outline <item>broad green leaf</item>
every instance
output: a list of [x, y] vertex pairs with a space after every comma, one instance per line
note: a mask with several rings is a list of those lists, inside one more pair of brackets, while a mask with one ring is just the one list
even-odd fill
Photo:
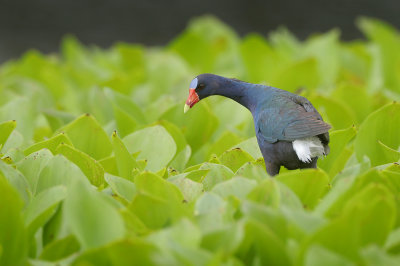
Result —
[[251, 155], [254, 159], [262, 158], [262, 155], [259, 147], [257, 141], [256, 137], [252, 137], [252, 138], [246, 140], [238, 144], [233, 146], [232, 148], [240, 148], [240, 149], [245, 151]]
[[245, 228], [245, 236], [243, 241], [241, 245], [238, 250], [238, 256], [245, 264], [250, 265], [258, 261], [262, 265], [290, 265], [290, 259], [287, 253], [283, 240], [279, 239], [277, 235], [267, 225], [255, 220], [250, 219], [246, 221]]
[[[156, 175], [149, 172], [145, 172], [135, 177], [135, 184], [138, 192], [133, 199], [129, 207], [130, 210], [148, 227], [154, 229], [165, 226], [172, 222], [177, 220], [185, 214], [184, 198], [178, 187]], [[150, 208], [152, 211], [148, 212]]]
[[72, 146], [72, 144], [68, 137], [64, 134], [66, 133], [60, 133], [55, 136], [47, 140], [42, 141], [34, 144], [29, 147], [23, 151], [26, 157], [27, 156], [34, 152], [36, 152], [40, 150], [45, 148], [49, 150], [54, 154], [56, 154], [56, 150], [58, 146], [62, 143]]
[[[383, 245], [389, 233], [393, 228], [395, 220], [395, 205], [393, 196], [391, 196], [389, 191], [383, 186], [379, 184], [370, 184], [360, 191], [350, 200], [346, 204], [341, 215], [316, 232], [310, 240], [306, 243], [304, 247], [312, 243], [318, 243], [335, 252], [351, 260], [359, 259], [359, 254], [358, 249], [366, 246], [370, 244]], [[385, 219], [376, 219], [376, 217], [385, 217]]]
[[356, 123], [356, 119], [355, 115], [350, 107], [334, 98], [330, 98], [320, 95], [316, 95], [314, 96], [309, 98], [309, 99], [315, 107], [322, 115], [322, 116], [326, 118], [327, 122], [331, 124], [333, 128], [337, 130], [340, 129], [344, 129], [350, 127]]
[[11, 133], [15, 128], [16, 126], [16, 121], [14, 120], [10, 120], [12, 121], [7, 121], [0, 124], [0, 151], [6, 142], [9, 137]]
[[123, 178], [106, 173], [105, 176], [105, 180], [115, 193], [119, 196], [123, 198], [128, 202], [131, 202], [133, 198], [136, 193], [136, 187], [134, 183]]
[[249, 194], [256, 185], [257, 183], [253, 180], [248, 179], [241, 177], [234, 177], [229, 180], [220, 183], [214, 186], [212, 190], [215, 194], [219, 195], [224, 198], [231, 195], [236, 197], [242, 200], [243, 199]]
[[28, 241], [22, 215], [22, 209], [24, 204], [18, 192], [12, 187], [0, 172], [0, 200], [3, 204], [0, 205], [0, 265], [22, 265], [26, 263], [28, 252]]
[[125, 234], [125, 230], [124, 223], [121, 216], [117, 210], [96, 191], [80, 180], [72, 184], [65, 200], [64, 214], [71, 230], [84, 250], [99, 247], [123, 238]]
[[199, 196], [204, 191], [203, 184], [193, 181], [190, 179], [181, 175], [177, 175], [172, 177], [168, 178], [168, 181], [175, 185], [179, 188], [183, 195], [185, 201], [190, 202], [191, 202]]
[[112, 135], [112, 141], [114, 153], [119, 175], [120, 176], [130, 180], [132, 179], [132, 172], [133, 168], [138, 168], [138, 166], [135, 160], [129, 152], [122, 141], [118, 136], [116, 132], [114, 131]]
[[161, 169], [165, 166], [172, 160], [175, 155], [176, 151], [176, 145], [174, 140], [164, 127], [160, 126], [154, 126], [152, 127], [148, 127], [141, 130], [135, 132], [125, 137], [123, 141], [129, 152], [132, 153], [140, 151], [138, 159], [143, 159], [147, 160], [147, 164], [146, 169], [150, 170], [155, 172]]
[[319, 245], [313, 245], [309, 248], [306, 256], [304, 265], [309, 266], [318, 266], [322, 265], [331, 266], [341, 265], [346, 266], [355, 266], [356, 264], [350, 261], [342, 256]]
[[111, 154], [112, 146], [110, 141], [107, 135], [95, 119], [94, 117], [89, 114], [84, 114], [64, 127], [58, 131], [63, 132], [68, 136], [74, 146], [79, 150], [87, 154], [97, 160], [104, 158]]
[[310, 170], [300, 170], [290, 172], [276, 176], [278, 181], [283, 183], [293, 190], [300, 199], [306, 209], [312, 209], [316, 206], [319, 201], [327, 191], [329, 187], [329, 179], [325, 172], [315, 169]]
[[87, 250], [81, 254], [75, 259], [71, 265], [76, 266], [93, 265], [155, 265], [154, 258], [156, 254], [157, 249], [151, 244], [139, 238], [131, 239], [117, 241], [104, 246]]
[[29, 184], [25, 177], [22, 174], [22, 173], [15, 169], [11, 166], [0, 160], [0, 174], [4, 174], [3, 175], [8, 182], [14, 187], [26, 204], [30, 201], [32, 194]]
[[393, 157], [388, 155], [387, 150], [383, 148], [379, 141], [390, 148], [396, 150], [400, 147], [400, 138], [397, 137], [400, 135], [400, 103], [391, 103], [370, 114], [364, 121], [360, 127], [359, 131], [355, 140], [355, 152], [359, 161], [365, 156], [369, 157], [372, 166], [393, 162]]
[[61, 154], [77, 165], [87, 177], [92, 184], [96, 186], [101, 186], [104, 182], [104, 170], [102, 166], [94, 159], [86, 154], [66, 144], [61, 143], [57, 148], [56, 151], [57, 154]]
[[46, 261], [57, 261], [61, 259], [69, 256], [73, 254], [74, 253], [79, 251], [80, 247], [79, 243], [73, 235], [71, 235], [64, 238], [55, 241], [45, 246], [39, 258]]
[[201, 181], [203, 185], [205, 190], [208, 191], [212, 189], [215, 185], [219, 183], [227, 180], [231, 178], [234, 174], [229, 168], [225, 166], [220, 164], [209, 163], [205, 163], [201, 165], [200, 170], [209, 170]]
[[264, 180], [260, 183], [252, 190], [250, 192], [247, 196], [247, 199], [265, 205], [269, 206], [273, 208], [278, 208], [279, 206], [280, 200], [280, 196], [279, 187], [277, 183], [274, 179], [269, 178]]
[[29, 155], [23, 160], [17, 164], [17, 169], [24, 175], [30, 186], [32, 194], [36, 194], [36, 190], [39, 178], [41, 172], [46, 166], [50, 160], [54, 157], [50, 151], [46, 149], [44, 149]]
[[[37, 194], [45, 190], [58, 186], [62, 185], [68, 188], [74, 180], [80, 180], [85, 182], [89, 185], [89, 181], [80, 168], [63, 156], [61, 155], [56, 155], [50, 159], [40, 172], [38, 177], [35, 194]], [[62, 171], [59, 170], [62, 169]]]
[[348, 157], [344, 156], [343, 151], [351, 139], [356, 135], [356, 131], [354, 127], [349, 127], [351, 128], [341, 130], [337, 130], [330, 133], [330, 142], [329, 144], [330, 148], [330, 152], [326, 158], [320, 158], [318, 162], [318, 166], [328, 173], [331, 178], [337, 174], [341, 167], [344, 167], [345, 162], [347, 161]]
[[216, 142], [212, 144], [208, 153], [209, 155], [214, 154], [218, 156], [222, 154], [222, 153], [236, 144], [240, 142], [241, 139], [235, 134], [231, 132], [227, 131], [225, 131]]
[[361, 254], [363, 258], [363, 262], [368, 266], [377, 266], [379, 265], [394, 266], [398, 265], [400, 262], [400, 257], [397, 253], [397, 255], [393, 255], [385, 253], [382, 249], [375, 245], [371, 245], [361, 250]]
[[229, 150], [223, 153], [219, 158], [222, 164], [226, 166], [232, 170], [234, 172], [236, 172], [241, 166], [250, 161], [253, 161], [254, 159], [253, 157], [243, 150], [239, 148], [234, 148], [236, 149]]
[[212, 135], [217, 128], [218, 124], [218, 121], [214, 114], [211, 111], [206, 103], [201, 102], [193, 107], [190, 111], [185, 114], [183, 112], [183, 103], [175, 106], [166, 111], [160, 118], [170, 122], [180, 127], [182, 130], [188, 143], [191, 147], [193, 152], [196, 152], [203, 145], [209, 141]]

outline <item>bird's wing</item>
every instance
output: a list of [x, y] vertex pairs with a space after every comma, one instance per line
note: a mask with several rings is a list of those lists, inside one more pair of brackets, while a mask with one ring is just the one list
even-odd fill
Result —
[[302, 103], [292, 99], [279, 99], [277, 103], [260, 111], [256, 118], [256, 126], [257, 134], [263, 136], [266, 141], [273, 143], [279, 140], [291, 141], [302, 138], [320, 135], [321, 134], [327, 133], [331, 126], [323, 121], [319, 113], [315, 109], [309, 101], [302, 97], [301, 101], [307, 100], [303, 103]]

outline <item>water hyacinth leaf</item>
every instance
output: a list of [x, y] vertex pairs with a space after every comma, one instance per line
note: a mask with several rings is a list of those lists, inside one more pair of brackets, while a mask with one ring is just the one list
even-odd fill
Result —
[[326, 97], [319, 95], [315, 96], [309, 97], [309, 99], [315, 107], [322, 115], [322, 116], [326, 118], [327, 122], [331, 124], [334, 129], [344, 129], [352, 126], [356, 120], [355, 114], [353, 113], [352, 109], [345, 104], [335, 99]]
[[114, 131], [112, 135], [112, 142], [114, 153], [119, 175], [120, 176], [130, 180], [132, 179], [132, 172], [133, 168], [138, 168], [138, 166], [135, 160], [129, 152], [122, 141], [118, 136], [116, 132]]
[[[358, 192], [354, 198], [347, 203], [341, 215], [316, 232], [308, 243], [317, 243], [326, 247], [351, 260], [355, 260], [359, 258], [359, 254], [358, 249], [374, 243], [379, 246], [383, 245], [389, 233], [393, 228], [395, 220], [395, 205], [393, 197], [387, 197], [383, 195], [390, 195], [389, 191], [384, 186], [377, 184], [371, 184]], [[375, 219], [372, 217], [385, 217], [385, 219]], [[344, 233], [347, 237], [343, 238]]]
[[241, 177], [234, 177], [229, 180], [220, 183], [214, 186], [212, 190], [215, 194], [219, 195], [224, 198], [225, 198], [230, 195], [234, 196], [240, 199], [244, 199], [256, 185], [257, 183], [253, 180], [248, 179]]
[[[75, 180], [80, 180], [84, 181], [89, 185], [89, 181], [80, 168], [68, 159], [61, 155], [56, 155], [50, 159], [40, 172], [38, 178], [35, 193], [36, 194], [53, 187], [63, 185], [61, 186], [69, 187], [71, 183]], [[59, 170], [62, 169], [62, 171]]]
[[212, 189], [215, 185], [219, 183], [227, 180], [231, 178], [234, 174], [231, 169], [221, 164], [207, 163], [205, 163], [201, 165], [200, 170], [208, 170], [204, 177], [201, 181], [203, 185], [205, 190], [208, 191]]
[[86, 114], [79, 117], [78, 118], [59, 130], [60, 132], [64, 132], [72, 142], [73, 146], [97, 160], [104, 158], [111, 154], [112, 150], [112, 145], [107, 135], [103, 129], [98, 123], [94, 117], [88, 114]]
[[182, 108], [183, 104], [178, 104], [174, 106], [165, 112], [160, 118], [170, 122], [180, 127], [182, 130], [188, 143], [191, 147], [193, 152], [197, 151], [200, 147], [208, 142], [210, 138], [217, 128], [218, 124], [218, 120], [206, 103], [199, 103], [188, 112], [185, 115]]
[[277, 176], [277, 180], [283, 183], [296, 193], [302, 202], [305, 208], [313, 209], [319, 201], [328, 190], [329, 181], [328, 177], [326, 173], [320, 170], [316, 169], [311, 170], [293, 171]]
[[204, 191], [203, 184], [195, 182], [188, 178], [181, 175], [179, 175], [168, 178], [168, 181], [175, 185], [179, 188], [183, 195], [185, 201], [190, 202], [191, 202], [195, 199]]
[[79, 243], [73, 235], [70, 235], [66, 237], [58, 240], [56, 240], [45, 247], [41, 253], [39, 258], [42, 260], [49, 261], [57, 261], [61, 259], [65, 258], [73, 254], [74, 253], [79, 251], [80, 247]]
[[48, 149], [44, 149], [29, 155], [17, 164], [17, 169], [24, 175], [30, 186], [32, 193], [36, 195], [36, 189], [40, 174], [43, 169], [53, 157], [52, 153]]
[[102, 247], [91, 249], [84, 252], [73, 261], [71, 265], [75, 266], [88, 265], [132, 265], [130, 264], [139, 265], [155, 265], [154, 256], [157, 250], [155, 246], [148, 242], [138, 238], [134, 239], [130, 239], [118, 241], [109, 244]]
[[228, 132], [224, 132], [216, 142], [212, 144], [208, 152], [209, 155], [214, 154], [218, 156], [222, 154], [222, 153], [236, 144], [240, 142], [241, 138], [240, 138], [235, 134], [231, 132], [227, 131]]
[[7, 121], [0, 124], [0, 152], [1, 150], [1, 149], [4, 145], [9, 137], [11, 133], [15, 128], [16, 126], [16, 121], [14, 120], [10, 120], [12, 121]]
[[65, 204], [64, 213], [68, 223], [69, 227], [77, 239], [84, 250], [101, 246], [123, 238], [125, 234], [124, 222], [117, 209], [107, 201], [96, 191], [80, 180], [77, 180], [71, 187], [65, 200]]
[[134, 183], [123, 178], [106, 173], [105, 176], [105, 180], [112, 189], [116, 194], [124, 199], [128, 202], [131, 202], [133, 198], [136, 193], [136, 187]]
[[66, 196], [67, 192], [66, 187], [62, 186], [56, 186], [43, 191], [35, 196], [32, 200], [27, 206], [24, 212], [25, 220], [25, 224], [29, 230], [29, 234], [34, 234], [38, 228], [44, 225], [54, 213], [57, 206], [59, 202], [63, 200]]
[[[175, 220], [177, 220], [185, 214], [184, 205], [184, 198], [178, 187], [173, 184], [150, 172], [145, 172], [135, 177], [135, 184], [138, 192], [135, 196], [129, 207], [129, 209], [148, 227], [154, 229], [162, 227]], [[153, 210], [149, 213], [149, 208]]]
[[351, 128], [341, 130], [337, 130], [330, 133], [330, 142], [329, 144], [330, 148], [330, 152], [328, 157], [319, 159], [318, 166], [328, 173], [329, 173], [329, 176], [334, 177], [337, 173], [338, 166], [335, 169], [335, 166], [340, 165], [344, 166], [342, 159], [343, 159], [343, 151], [346, 146], [349, 142], [356, 134], [356, 129], [353, 127], [349, 127]]
[[49, 150], [54, 154], [56, 154], [56, 148], [57, 148], [59, 144], [64, 143], [72, 146], [72, 143], [66, 135], [65, 133], [60, 133], [55, 136], [47, 140], [42, 141], [34, 144], [24, 150], [24, 154], [27, 156], [32, 153], [40, 150], [45, 148]]
[[367, 156], [371, 161], [371, 165], [374, 166], [392, 162], [393, 158], [391, 156], [387, 157], [387, 150], [383, 148], [379, 141], [390, 148], [396, 150], [400, 147], [400, 138], [398, 137], [400, 134], [400, 103], [391, 103], [370, 114], [364, 121], [360, 127], [359, 131], [355, 140], [355, 152], [359, 161], [362, 161], [363, 156]]
[[239, 148], [245, 151], [251, 155], [254, 159], [262, 158], [262, 155], [259, 147], [257, 141], [256, 137], [252, 137], [252, 138], [246, 140], [238, 144], [233, 146], [232, 148]]
[[238, 250], [238, 254], [239, 258], [247, 264], [255, 263], [255, 261], [260, 261], [261, 264], [266, 265], [290, 265], [290, 260], [286, 250], [285, 245], [275, 234], [267, 225], [252, 219], [246, 220], [245, 229], [245, 235], [244, 240]]
[[87, 177], [92, 184], [96, 186], [101, 186], [104, 182], [104, 169], [97, 161], [86, 154], [66, 144], [62, 143], [57, 147], [56, 152], [58, 154], [62, 154], [72, 162], [78, 166]]
[[175, 155], [176, 151], [176, 145], [174, 140], [164, 127], [158, 125], [156, 126], [148, 127], [141, 130], [135, 132], [123, 138], [123, 142], [127, 148], [130, 153], [141, 151], [137, 159], [143, 159], [147, 160], [147, 164], [145, 168], [151, 171], [155, 172], [161, 169], [171, 161]]
[[254, 159], [251, 155], [244, 151], [239, 148], [235, 148], [227, 151], [222, 154], [219, 158], [222, 164], [226, 166], [232, 170], [234, 172], [236, 172], [241, 166], [250, 161], [253, 161]]
[[278, 208], [279, 206], [280, 200], [280, 196], [279, 187], [276, 181], [273, 179], [268, 178], [264, 180], [259, 184], [252, 190], [250, 192], [247, 196], [247, 199], [265, 205], [269, 206], [273, 208]]
[[16, 190], [9, 183], [0, 172], [0, 201], [8, 204], [3, 204], [0, 208], [0, 245], [1, 249], [0, 256], [0, 264], [2, 265], [25, 264], [26, 262], [28, 247], [26, 232], [22, 215], [23, 201]]
[[30, 201], [32, 195], [32, 191], [31, 190], [28, 182], [21, 172], [20, 172], [10, 165], [7, 164], [1, 160], [0, 161], [0, 174], [4, 174], [3, 175], [6, 179], [14, 188], [18, 193], [19, 191], [20, 197], [25, 201], [23, 202], [27, 203]]
[[321, 265], [332, 266], [340, 265], [347, 266], [353, 266], [357, 265], [355, 263], [340, 255], [334, 252], [319, 245], [312, 245], [308, 250], [307, 255], [306, 253], [305, 261], [304, 265], [311, 266], [317, 266]]

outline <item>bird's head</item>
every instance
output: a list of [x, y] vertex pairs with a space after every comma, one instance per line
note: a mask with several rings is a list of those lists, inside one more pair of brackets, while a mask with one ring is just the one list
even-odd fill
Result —
[[216, 75], [210, 74], [201, 74], [193, 79], [190, 84], [189, 91], [189, 95], [185, 104], [184, 111], [185, 113], [191, 108], [198, 102], [203, 99], [211, 95], [214, 95], [220, 86], [222, 77]]

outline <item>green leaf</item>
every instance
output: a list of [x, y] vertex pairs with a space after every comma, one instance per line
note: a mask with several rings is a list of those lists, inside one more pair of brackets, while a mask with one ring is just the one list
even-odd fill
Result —
[[239, 148], [234, 148], [236, 149], [229, 150], [223, 153], [219, 158], [222, 164], [226, 166], [232, 170], [234, 172], [236, 172], [241, 166], [250, 161], [254, 161], [254, 158], [246, 152], [242, 150]]
[[245, 151], [251, 155], [254, 159], [257, 159], [262, 158], [262, 155], [259, 147], [257, 141], [256, 137], [252, 137], [252, 138], [246, 140], [238, 144], [233, 146], [232, 148], [240, 148], [240, 149]]
[[132, 179], [132, 172], [133, 168], [138, 168], [138, 166], [135, 160], [129, 152], [122, 141], [118, 136], [116, 132], [114, 131], [112, 135], [112, 142], [117, 166], [119, 175], [120, 176], [130, 180]]
[[337, 130], [330, 133], [330, 142], [329, 144], [330, 148], [330, 152], [327, 157], [319, 159], [318, 166], [328, 173], [331, 178], [335, 176], [339, 171], [343, 169], [348, 158], [348, 156], [344, 156], [343, 151], [351, 139], [356, 135], [356, 131], [354, 127], [349, 127], [351, 128], [341, 130]]
[[173, 158], [176, 152], [176, 145], [174, 140], [164, 127], [160, 126], [154, 126], [152, 127], [148, 127], [141, 130], [135, 132], [125, 137], [123, 141], [129, 152], [132, 153], [140, 151], [138, 159], [143, 159], [148, 160], [147, 165], [145, 169], [156, 172], [161, 169], [170, 162]]
[[10, 120], [12, 121], [7, 121], [0, 124], [0, 151], [6, 142], [9, 137], [11, 133], [15, 128], [16, 126], [16, 121], [14, 120]]
[[64, 213], [70, 228], [84, 250], [101, 246], [117, 240], [123, 238], [125, 234], [125, 228], [123, 220], [117, 210], [96, 191], [80, 180], [72, 184], [65, 202]]
[[279, 175], [276, 179], [286, 185], [295, 192], [302, 202], [305, 208], [313, 209], [326, 192], [327, 192], [329, 183], [329, 179], [325, 172], [317, 169], [308, 169], [306, 170], [301, 170], [293, 171], [283, 174]]
[[[177, 220], [185, 214], [184, 197], [178, 188], [173, 184], [150, 172], [145, 172], [135, 177], [135, 184], [138, 192], [131, 203], [129, 208], [138, 218], [142, 220], [147, 227], [154, 229], [165, 226], [172, 222]], [[148, 212], [150, 208], [152, 211]]]
[[322, 115], [322, 116], [326, 118], [327, 122], [331, 124], [334, 129], [344, 129], [350, 127], [356, 123], [356, 119], [355, 115], [350, 107], [336, 99], [327, 97], [320, 95], [316, 95], [314, 96], [309, 98], [309, 99], [315, 107]]
[[196, 152], [203, 145], [209, 141], [212, 135], [217, 128], [218, 121], [214, 114], [210, 110], [207, 104], [202, 102], [198, 104], [194, 107], [186, 114], [183, 113], [183, 104], [178, 104], [166, 111], [160, 118], [170, 122], [180, 127], [182, 130], [188, 143], [191, 147], [193, 152]]
[[59, 130], [60, 131], [65, 133], [71, 141], [74, 146], [79, 150], [87, 154], [97, 160], [104, 158], [111, 154], [112, 149], [112, 145], [107, 135], [95, 119], [94, 117], [88, 114], [86, 114], [81, 116], [69, 124]]
[[17, 169], [24, 175], [30, 186], [32, 194], [36, 194], [36, 191], [40, 174], [42, 170], [46, 167], [50, 160], [54, 157], [50, 151], [46, 149], [43, 149], [26, 157], [21, 161], [17, 165]]
[[[56, 155], [50, 159], [40, 172], [38, 178], [36, 188], [36, 194], [53, 187], [62, 185], [68, 187], [75, 180], [80, 180], [85, 181], [89, 185], [89, 181], [80, 168], [74, 164], [62, 155]], [[59, 170], [62, 169], [62, 171]]]
[[34, 152], [38, 151], [45, 148], [49, 150], [54, 154], [56, 154], [56, 148], [62, 143], [64, 143], [72, 146], [72, 144], [68, 137], [64, 133], [60, 133], [55, 136], [47, 140], [42, 141], [34, 144], [29, 147], [23, 151], [26, 157], [27, 156]]
[[102, 247], [87, 250], [75, 259], [71, 265], [75, 266], [94, 265], [155, 265], [154, 257], [157, 253], [156, 254], [157, 249], [151, 244], [139, 238], [134, 239], [130, 239], [118, 241]]
[[[316, 232], [307, 244], [314, 243], [318, 243], [331, 250], [338, 253], [351, 260], [355, 260], [359, 258], [359, 248], [364, 247], [370, 244], [383, 245], [389, 233], [393, 228], [395, 220], [395, 204], [393, 196], [390, 193], [383, 185], [371, 183], [349, 200], [343, 210], [342, 215], [333, 220], [328, 224]], [[385, 217], [385, 219], [376, 219], [376, 217]]]
[[219, 195], [224, 198], [231, 195], [236, 197], [240, 199], [244, 199], [256, 185], [257, 183], [253, 180], [248, 179], [241, 177], [234, 177], [229, 180], [222, 182], [218, 184], [213, 187], [212, 192]]
[[225, 166], [220, 164], [209, 163], [205, 163], [201, 165], [200, 170], [209, 170], [205, 175], [201, 182], [202, 182], [203, 185], [205, 190], [208, 191], [212, 189], [215, 185], [219, 183], [227, 180], [231, 178], [234, 174], [229, 168]]
[[55, 212], [57, 205], [66, 197], [67, 191], [64, 186], [55, 186], [43, 191], [35, 196], [32, 200], [27, 206], [24, 212], [25, 220], [25, 224], [28, 229], [32, 237], [36, 230], [45, 224]]
[[0, 172], [0, 201], [8, 204], [1, 204], [0, 211], [0, 265], [22, 265], [26, 263], [28, 247], [28, 243], [22, 215], [22, 209], [24, 204], [18, 193], [7, 181]]
[[42, 260], [49, 261], [57, 261], [61, 259], [65, 258], [79, 251], [80, 247], [79, 243], [73, 235], [70, 235], [66, 237], [52, 242], [49, 245], [45, 246], [39, 258]]
[[355, 152], [359, 161], [365, 156], [369, 157], [372, 166], [388, 163], [392, 162], [392, 156], [387, 157], [386, 149], [382, 149], [382, 145], [380, 145], [378, 141], [392, 149], [397, 150], [400, 145], [400, 140], [398, 137], [400, 134], [400, 103], [391, 103], [370, 114], [364, 121], [360, 127], [359, 131], [355, 140]]
[[274, 179], [268, 178], [259, 183], [247, 196], [247, 199], [265, 205], [275, 208], [279, 207], [280, 200], [280, 196], [279, 187], [277, 183]]
[[56, 154], [61, 154], [77, 165], [87, 177], [92, 184], [96, 186], [100, 186], [104, 184], [104, 170], [102, 166], [95, 160], [86, 154], [66, 144], [61, 143], [56, 150]]
[[332, 266], [340, 265], [347, 266], [355, 266], [356, 264], [350, 261], [342, 256], [319, 245], [314, 245], [309, 248], [306, 256], [304, 265], [311, 266], [317, 266], [321, 265]]
[[106, 173], [105, 176], [105, 180], [116, 194], [124, 199], [129, 202], [131, 202], [133, 198], [136, 193], [136, 187], [134, 183], [123, 178]]

